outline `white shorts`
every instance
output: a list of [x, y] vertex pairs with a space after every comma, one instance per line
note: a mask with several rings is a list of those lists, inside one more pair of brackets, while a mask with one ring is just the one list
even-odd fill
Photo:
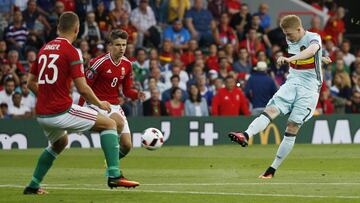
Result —
[[288, 121], [297, 123], [297, 124], [301, 125], [312, 117], [317, 105], [319, 94], [316, 90], [311, 90], [299, 85], [284, 83], [268, 103], [267, 106], [275, 105], [279, 109], [282, 114], [286, 114], [290, 113]]
[[49, 116], [37, 116], [37, 120], [43, 129], [51, 144], [55, 143], [59, 139], [67, 133], [76, 132], [83, 132], [91, 129], [95, 124], [97, 117], [98, 112], [94, 111], [94, 110], [87, 107], [82, 107], [76, 104], [72, 104], [71, 108], [67, 111], [59, 115]]
[[130, 135], [130, 131], [127, 119], [120, 105], [111, 105], [111, 111], [109, 114], [107, 111], [103, 110], [96, 106], [92, 104], [86, 104], [86, 106], [108, 117], [109, 117], [114, 113], [119, 114], [123, 120], [124, 122], [124, 126], [122, 132], [118, 135], [120, 136], [124, 133], [129, 133]]

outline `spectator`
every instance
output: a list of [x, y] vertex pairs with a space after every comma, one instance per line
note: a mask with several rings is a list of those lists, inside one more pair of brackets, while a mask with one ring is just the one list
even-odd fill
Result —
[[121, 15], [120, 19], [121, 23], [118, 27], [123, 30], [127, 32], [129, 36], [128, 39], [128, 44], [132, 44], [135, 45], [137, 44], [138, 32], [136, 28], [130, 22], [129, 17], [129, 13], [125, 12]]
[[256, 53], [259, 51], [265, 51], [265, 45], [258, 39], [256, 30], [251, 28], [247, 34], [247, 35], [246, 39], [242, 40], [239, 45], [241, 49], [242, 48], [246, 48], [251, 57], [251, 61], [255, 61], [256, 59]]
[[[171, 82], [171, 77], [174, 75], [178, 75], [180, 80], [178, 85], [181, 89], [186, 90], [187, 88], [187, 86], [186, 85], [189, 79], [189, 77], [187, 73], [185, 71], [181, 70], [180, 65], [173, 63], [172, 67], [171, 68], [171, 72], [167, 72], [165, 76], [165, 83], [167, 86], [171, 86], [169, 85]], [[184, 95], [186, 95], [185, 93]]]
[[219, 72], [219, 78], [225, 79], [229, 74], [229, 72], [231, 68], [230, 64], [229, 63], [227, 58], [225, 57], [221, 57], [223, 58], [219, 58], [219, 69], [218, 74]]
[[256, 67], [253, 68], [254, 71], [250, 76], [246, 84], [245, 89], [245, 93], [247, 97], [250, 101], [252, 105], [252, 115], [253, 115], [257, 116], [261, 114], [265, 108], [268, 102], [276, 92], [277, 88], [275, 83], [269, 75], [268, 77], [267, 73], [266, 73], [268, 69], [267, 64], [263, 61], [258, 61]]
[[[151, 77], [155, 78], [156, 82], [156, 86], [159, 91], [160, 91], [160, 95], [166, 90], [166, 86], [164, 82], [164, 78], [162, 77], [161, 72], [159, 67], [153, 67], [150, 72], [150, 77]], [[148, 85], [148, 79], [145, 79], [144, 84], [144, 88], [146, 89], [148, 88], [147, 83]]]
[[7, 42], [10, 50], [12, 49], [21, 50], [23, 49], [29, 33], [25, 23], [23, 23], [23, 17], [21, 12], [19, 11], [15, 11], [14, 14], [13, 19], [13, 23], [8, 26], [5, 30], [5, 38], [4, 38]]
[[238, 60], [234, 62], [233, 69], [236, 73], [246, 74], [250, 74], [252, 67], [247, 49], [243, 47], [239, 49]]
[[107, 35], [110, 31], [112, 28], [110, 19], [108, 10], [105, 9], [105, 3], [102, 1], [100, 1], [95, 8], [96, 8], [95, 13], [95, 18], [98, 26], [102, 35], [102, 37]]
[[200, 47], [207, 46], [213, 43], [214, 39], [212, 35], [212, 32], [211, 27], [215, 26], [212, 15], [208, 10], [204, 9], [203, 4], [203, 0], [195, 0], [194, 5], [191, 9], [187, 11], [186, 16], [186, 23], [187, 27], [190, 31], [193, 39], [195, 39], [199, 40], [199, 43]]
[[97, 47], [96, 46], [101, 39], [101, 33], [98, 25], [96, 21], [96, 17], [94, 12], [90, 12], [88, 13], [87, 14], [86, 21], [84, 24], [84, 32], [81, 38], [87, 40], [91, 48]]
[[225, 88], [218, 89], [218, 93], [214, 96], [212, 106], [212, 115], [217, 116], [231, 116], [246, 115], [250, 115], [249, 106], [248, 108], [247, 100], [240, 88], [237, 88], [235, 84], [235, 79], [230, 76], [225, 79]]
[[157, 25], [163, 28], [166, 26], [168, 14], [168, 0], [150, 0], [150, 6], [152, 9], [154, 13], [155, 19], [157, 23]]
[[245, 27], [245, 34], [247, 34], [248, 33], [250, 29], [252, 29], [256, 30], [257, 36], [258, 39], [266, 45], [266, 47], [271, 48], [272, 46], [271, 42], [270, 42], [268, 37], [265, 33], [265, 30], [260, 26], [261, 20], [259, 15], [253, 15], [252, 18], [251, 23], [246, 26], [248, 27]]
[[4, 62], [7, 58], [7, 46], [5, 41], [4, 40], [0, 40], [0, 62]]
[[185, 13], [189, 8], [190, 10], [190, 1], [188, 0], [169, 0], [168, 15], [167, 21], [168, 19], [168, 23], [171, 23], [175, 21], [176, 19], [183, 22]]
[[50, 24], [49, 23], [45, 17], [38, 11], [37, 6], [36, 0], [28, 0], [27, 5], [27, 7], [22, 13], [24, 19], [26, 24], [26, 26], [29, 30], [30, 31], [35, 33], [38, 35], [44, 34], [44, 32], [50, 30], [51, 28]]
[[35, 51], [35, 50], [30, 49], [30, 51], [29, 49], [26, 53], [26, 61], [24, 65], [24, 68], [25, 72], [29, 72], [31, 67], [32, 67], [33, 64], [36, 60], [37, 55]]
[[217, 29], [215, 29], [214, 35], [215, 41], [220, 47], [224, 47], [228, 44], [234, 46], [238, 43], [238, 40], [235, 31], [230, 27], [229, 22], [229, 16], [227, 13], [223, 13], [222, 15], [221, 13], [221, 17], [219, 25]]
[[124, 15], [124, 13], [130, 14], [131, 12], [131, 7], [128, 1], [126, 0], [115, 0], [114, 2], [114, 6], [115, 8], [111, 11], [109, 15], [110, 15], [110, 19], [112, 23], [112, 27], [115, 28], [120, 28], [118, 27], [122, 24], [121, 19], [122, 15]]
[[122, 107], [127, 118], [128, 117], [135, 117], [144, 116], [143, 111], [143, 103], [141, 101], [137, 100], [130, 100], [128, 101], [122, 105]]
[[23, 81], [25, 82], [22, 82], [20, 87], [21, 91], [21, 97], [22, 95], [21, 104], [22, 105], [26, 106], [31, 114], [31, 115], [35, 115], [35, 107], [36, 99], [34, 95], [31, 92], [27, 85], [27, 82]]
[[135, 81], [139, 81], [139, 82], [143, 83], [149, 73], [149, 61], [145, 59], [147, 59], [147, 54], [145, 49], [143, 48], [137, 48], [135, 52], [136, 61], [133, 62], [132, 65], [133, 70], [135, 79]]
[[232, 15], [230, 23], [230, 25], [236, 32], [239, 39], [240, 40], [242, 40], [245, 36], [245, 27], [247, 27], [251, 22], [251, 14], [250, 14], [248, 5], [244, 3], [244, 4], [241, 5], [240, 11]]
[[343, 53], [343, 59], [345, 63], [346, 66], [350, 66], [355, 60], [355, 56], [351, 53], [350, 54], [351, 45], [349, 40], [345, 39], [341, 44], [341, 49]]
[[131, 23], [135, 26], [138, 31], [137, 47], [142, 46], [147, 46], [147, 44], [152, 44], [152, 46], [157, 47], [160, 43], [160, 35], [156, 27], [156, 21], [154, 13], [148, 4], [148, 0], [140, 0], [140, 4], [137, 8], [132, 11], [130, 19]]
[[170, 100], [171, 99], [171, 95], [172, 91], [174, 88], [178, 88], [180, 89], [182, 93], [181, 100], [182, 102], [186, 102], [185, 101], [188, 97], [187, 93], [184, 89], [180, 87], [180, 79], [179, 75], [172, 75], [170, 79], [171, 83], [171, 87], [163, 92], [162, 95], [162, 101], [166, 102]]
[[345, 9], [342, 7], [338, 7], [335, 15], [331, 17], [330, 18], [325, 26], [324, 31], [326, 34], [331, 36], [334, 41], [335, 45], [338, 45], [342, 43], [343, 38], [343, 34], [345, 31], [345, 24], [343, 19], [345, 15]]
[[143, 103], [143, 110], [144, 116], [167, 116], [167, 113], [166, 108], [164, 102], [160, 100], [160, 93], [158, 89], [155, 88], [151, 90], [151, 98], [147, 100]]
[[0, 118], [7, 119], [11, 119], [11, 116], [8, 111], [8, 104], [6, 103], [0, 103]]
[[211, 88], [209, 86], [207, 82], [207, 79], [205, 75], [199, 75], [198, 77], [197, 75], [196, 83], [200, 92], [201, 96], [206, 99], [208, 105], [211, 105], [213, 97], [213, 93]]
[[166, 109], [169, 116], [184, 116], [184, 103], [182, 100], [182, 90], [180, 89], [181, 88], [175, 87], [171, 89], [171, 99], [165, 102]]
[[360, 92], [356, 91], [354, 91], [352, 96], [351, 99], [351, 105], [349, 111], [348, 109], [348, 113], [360, 113]]
[[184, 29], [183, 24], [181, 20], [177, 19], [175, 21], [174, 19], [172, 26], [169, 26], [165, 29], [164, 34], [164, 40], [170, 40], [173, 44], [175, 49], [181, 49], [179, 50], [187, 49], [188, 47], [188, 42], [190, 41], [191, 37], [189, 32], [185, 27]]
[[201, 96], [198, 87], [195, 85], [190, 85], [188, 93], [190, 98], [185, 101], [185, 116], [209, 116], [208, 107], [206, 100], [206, 99]]
[[260, 17], [260, 21], [261, 21], [260, 25], [265, 32], [266, 33], [270, 30], [271, 20], [271, 19], [268, 13], [269, 8], [268, 4], [264, 3], [260, 3], [259, 5], [258, 12], [254, 14], [257, 15]]
[[348, 74], [350, 73], [350, 69], [349, 67], [345, 65], [345, 63], [343, 59], [337, 59], [332, 65], [332, 75], [336, 75], [334, 74], [339, 73], [346, 72]]
[[31, 110], [21, 102], [22, 98], [22, 97], [21, 93], [17, 92], [13, 92], [15, 93], [12, 96], [12, 105], [9, 106], [9, 113], [12, 117], [13, 118], [27, 118], [31, 117]]
[[321, 39], [324, 39], [326, 35], [326, 34], [321, 28], [321, 20], [319, 16], [316, 15], [312, 17], [311, 22], [311, 28], [307, 31], [314, 32], [320, 35]]
[[55, 5], [55, 9], [53, 13], [52, 11], [49, 17], [49, 22], [51, 26], [52, 27], [48, 36], [47, 37], [46, 41], [50, 41], [56, 38], [57, 36], [57, 23], [60, 16], [64, 11], [65, 13], [65, 7], [62, 1], [56, 1]]
[[280, 65], [276, 62], [278, 58], [283, 56], [283, 52], [282, 51], [278, 51], [274, 53], [274, 56], [271, 65], [270, 70], [270, 74], [273, 79], [278, 87], [279, 87], [285, 82], [288, 71], [288, 65]]
[[8, 54], [8, 61], [11, 68], [12, 69], [14, 69], [17, 76], [20, 76], [26, 73], [25, 69], [21, 63], [20, 64], [19, 58], [19, 54], [17, 50], [10, 50]]
[[324, 52], [323, 55], [325, 57], [330, 57], [331, 60], [334, 61], [336, 60], [336, 52], [338, 49], [335, 45], [335, 43], [333, 39], [330, 35], [326, 35], [324, 39], [323, 39], [325, 43], [325, 49], [322, 51]]
[[5, 81], [4, 86], [4, 90], [0, 91], [0, 104], [2, 103], [6, 103], [8, 107], [11, 106], [12, 106], [12, 95], [14, 94], [15, 86], [15, 82], [13, 78], [7, 78]]
[[333, 98], [333, 102], [335, 111], [335, 113], [345, 113], [345, 109], [349, 107], [351, 104], [351, 93], [352, 95], [350, 78], [348, 74], [344, 72], [339, 72], [334, 75], [334, 80], [333, 85], [330, 89], [331, 94]]
[[209, 54], [206, 60], [206, 65], [210, 68], [208, 69], [217, 71], [219, 70], [219, 66], [217, 52], [218, 54], [218, 49], [216, 44], [212, 44], [211, 46], [210, 44], [209, 50]]
[[282, 51], [286, 51], [288, 46], [287, 44], [285, 35], [282, 30], [280, 26], [279, 27], [280, 19], [279, 17], [277, 24], [277, 27], [271, 30], [267, 33], [267, 35], [273, 46], [276, 45], [277, 45], [282, 48], [281, 49]]
[[10, 16], [14, 15], [13, 14], [15, 3], [14, 5], [14, 0], [2, 0], [1, 2], [0, 11], [0, 15], [2, 15], [2, 19], [3, 18], [8, 21], [10, 20]]
[[324, 90], [320, 92], [320, 95], [319, 100], [317, 105], [316, 110], [319, 114], [325, 114], [325, 115], [329, 114], [333, 114], [334, 112], [334, 106], [332, 102], [332, 100], [330, 94], [330, 90], [324, 85], [322, 86], [326, 88]]
[[208, 9], [212, 14], [212, 15], [216, 21], [219, 21], [220, 18], [223, 13], [225, 13], [227, 8], [225, 3], [224, 0], [210, 0], [208, 4]]
[[187, 66], [195, 61], [195, 51], [198, 50], [198, 44], [196, 40], [192, 39], [189, 42], [189, 46], [188, 50], [183, 53], [180, 58], [184, 65], [185, 66]]

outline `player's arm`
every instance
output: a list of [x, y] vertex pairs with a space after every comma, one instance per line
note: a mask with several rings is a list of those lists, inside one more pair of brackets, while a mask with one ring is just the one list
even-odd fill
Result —
[[87, 101], [95, 105], [104, 110], [107, 110], [109, 113], [111, 110], [110, 105], [108, 102], [104, 101], [100, 101], [91, 88], [86, 82], [85, 77], [78, 77], [74, 79], [74, 83], [80, 95]]
[[307, 59], [315, 55], [318, 50], [320, 49], [320, 45], [316, 43], [311, 43], [306, 49], [295, 55], [289, 58], [285, 57], [279, 57], [277, 61], [277, 63], [281, 65], [287, 63], [289, 63], [293, 61], [302, 60]]
[[37, 76], [33, 75], [35, 74], [29, 73], [29, 75], [27, 83], [29, 89], [36, 95], [37, 95], [38, 91], [38, 89]]
[[321, 60], [323, 62], [321, 63], [328, 64], [332, 63], [332, 62], [331, 58], [327, 56], [325, 57], [323, 56]]
[[146, 96], [145, 97], [145, 93], [141, 91], [137, 91], [137, 90], [133, 88], [133, 77], [132, 70], [127, 74], [122, 82], [122, 91], [125, 96], [130, 98], [133, 100], [139, 99], [142, 101], [144, 101]]

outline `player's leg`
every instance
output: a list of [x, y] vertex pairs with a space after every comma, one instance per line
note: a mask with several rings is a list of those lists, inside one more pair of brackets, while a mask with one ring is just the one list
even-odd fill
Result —
[[51, 167], [54, 161], [60, 153], [64, 150], [67, 145], [68, 141], [67, 136], [64, 130], [60, 130], [48, 128], [44, 129], [44, 130], [50, 141], [51, 145], [51, 146], [47, 147], [42, 153], [39, 158], [36, 166], [31, 180], [27, 187], [25, 188], [23, 193], [26, 194], [46, 194], [48, 193], [44, 190], [40, 188], [40, 184], [47, 173]]
[[292, 150], [295, 143], [296, 137], [301, 126], [304, 123], [311, 118], [315, 110], [319, 96], [318, 92], [314, 91], [310, 91], [305, 88], [301, 87], [297, 87], [296, 90], [297, 93], [296, 100], [293, 105], [293, 108], [289, 117], [287, 126], [285, 132], [284, 138], [279, 146], [277, 153], [273, 162], [263, 175], [260, 176], [260, 178], [271, 178], [274, 176], [275, 172], [284, 160]]
[[270, 167], [261, 175], [258, 177], [261, 178], [266, 179], [273, 178], [274, 175], [276, 171], [281, 164], [292, 150], [295, 143], [296, 137], [297, 134], [300, 128], [301, 124], [296, 123], [291, 121], [289, 121], [286, 128], [284, 137], [281, 143], [280, 144], [278, 149], [274, 160]]
[[292, 103], [295, 97], [295, 94], [293, 90], [291, 85], [284, 84], [273, 97], [269, 102], [263, 113], [255, 119], [252, 122], [248, 127], [243, 133], [231, 132], [229, 134], [230, 139], [235, 142], [239, 143], [243, 147], [247, 146], [247, 141], [254, 135], [265, 129], [273, 119], [275, 119], [280, 113], [285, 114], [289, 112]]
[[129, 128], [128, 123], [125, 116], [123, 116], [119, 113], [117, 112], [110, 114], [110, 118], [114, 120], [116, 122], [117, 126], [117, 131], [120, 136], [119, 145], [120, 143], [119, 158], [120, 159], [124, 157], [128, 154], [132, 147], [130, 132]]

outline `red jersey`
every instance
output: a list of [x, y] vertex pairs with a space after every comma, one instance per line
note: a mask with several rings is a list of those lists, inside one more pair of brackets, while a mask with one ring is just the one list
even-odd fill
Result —
[[[120, 103], [119, 98], [119, 91], [121, 87], [124, 95], [134, 100], [138, 98], [138, 92], [134, 89], [132, 89], [133, 77], [132, 64], [127, 58], [123, 56], [118, 64], [113, 61], [110, 53], [105, 53], [95, 58], [90, 61], [90, 68], [86, 72], [86, 79], [88, 83], [92, 88], [97, 97], [101, 100], [106, 101], [112, 104], [117, 105]], [[80, 101], [79, 104], [82, 105], [83, 101]]]
[[219, 89], [217, 94], [213, 97], [212, 104], [212, 115], [234, 116], [241, 115], [239, 114], [246, 115], [250, 115], [250, 112], [248, 106], [247, 100], [240, 88], [235, 87], [232, 91], [230, 91], [225, 88], [223, 88]]
[[84, 77], [84, 72], [82, 58], [79, 51], [74, 47], [72, 45], [67, 39], [58, 37], [42, 47], [38, 54], [36, 62], [31, 67], [30, 73], [36, 76], [38, 81], [38, 91], [36, 107], [36, 111], [38, 115], [45, 115], [58, 114], [67, 111], [71, 106], [73, 101], [70, 95], [70, 85], [73, 78]]

